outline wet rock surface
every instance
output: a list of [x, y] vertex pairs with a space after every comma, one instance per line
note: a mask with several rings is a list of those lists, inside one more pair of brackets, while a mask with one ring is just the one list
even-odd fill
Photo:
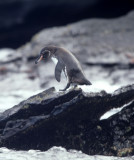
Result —
[[[71, 90], [64, 92], [56, 92], [54, 88], [51, 88], [24, 101], [10, 109], [6, 111], [0, 115], [0, 147], [6, 147], [19, 150], [26, 150], [33, 149], [46, 150], [54, 146], [61, 146], [67, 149], [75, 149], [83, 151], [83, 152], [92, 155], [97, 154], [106, 155], [123, 156], [134, 155], [134, 141], [133, 137], [134, 127], [133, 115], [134, 105], [134, 85], [130, 85], [119, 89], [112, 94], [109, 94], [103, 91], [96, 93], [91, 92], [87, 94], [80, 89]], [[119, 108], [126, 104], [128, 104], [120, 112], [114, 115], [107, 119], [101, 120], [100, 121], [100, 117], [106, 112], [113, 108]]]

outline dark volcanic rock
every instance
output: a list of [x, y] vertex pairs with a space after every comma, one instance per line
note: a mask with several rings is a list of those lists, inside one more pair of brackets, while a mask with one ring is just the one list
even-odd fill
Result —
[[[104, 90], [99, 93], [84, 93], [81, 89], [77, 89], [64, 92], [56, 92], [54, 88], [51, 88], [22, 102], [19, 104], [1, 114], [0, 119], [0, 134], [0, 146], [19, 150], [20, 149], [26, 150], [31, 149], [35, 149], [46, 150], [53, 146], [60, 146], [64, 147], [68, 149], [74, 149], [81, 150], [86, 153], [89, 154], [116, 155], [120, 156], [129, 155], [133, 155], [134, 151], [134, 139], [133, 135], [134, 131], [134, 123], [133, 118], [134, 102], [133, 104], [134, 96], [134, 85], [130, 85], [122, 88], [116, 91], [112, 94], [107, 94]], [[125, 108], [120, 112], [112, 116], [108, 119], [100, 120], [100, 118], [104, 113], [113, 108], [123, 107], [122, 106], [129, 102], [133, 102], [131, 104], [127, 104]]]

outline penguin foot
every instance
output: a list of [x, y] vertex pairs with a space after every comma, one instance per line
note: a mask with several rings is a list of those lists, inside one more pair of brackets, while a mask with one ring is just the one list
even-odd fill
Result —
[[74, 86], [74, 88], [75, 90], [78, 86], [76, 83]]
[[[70, 87], [70, 83], [68, 83], [66, 87], [63, 89], [58, 90], [60, 91], [65, 91]], [[75, 89], [79, 86], [76, 84], [74, 85], [73, 86], [71, 89]]]
[[67, 83], [67, 86], [63, 89], [58, 90], [60, 91], [65, 91], [70, 87], [70, 83]]

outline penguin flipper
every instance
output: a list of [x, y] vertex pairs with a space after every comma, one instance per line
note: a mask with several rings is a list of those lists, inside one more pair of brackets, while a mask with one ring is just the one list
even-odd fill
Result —
[[55, 77], [58, 82], [60, 82], [61, 76], [62, 69], [63, 71], [65, 67], [65, 65], [64, 64], [58, 61], [58, 62], [55, 68]]

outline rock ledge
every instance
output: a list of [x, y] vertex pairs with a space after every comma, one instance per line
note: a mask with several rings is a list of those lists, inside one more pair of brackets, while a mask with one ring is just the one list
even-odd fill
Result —
[[[134, 155], [134, 121], [133, 117], [134, 111], [134, 85], [130, 85], [119, 89], [112, 94], [108, 94], [104, 91], [97, 93], [85, 93], [80, 89], [71, 90], [64, 92], [56, 92], [55, 88], [51, 88], [22, 102], [0, 115], [0, 134], [0, 147], [6, 147], [19, 150], [26, 150], [33, 149], [46, 150], [54, 146], [61, 146], [67, 149], [75, 149], [83, 151], [83, 152], [91, 155], [95, 154], [108, 155], [121, 156]], [[104, 120], [100, 120], [101, 116], [108, 111], [113, 108], [117, 108], [121, 107], [126, 104], [128, 104], [120, 112], [114, 115], [109, 118]]]

